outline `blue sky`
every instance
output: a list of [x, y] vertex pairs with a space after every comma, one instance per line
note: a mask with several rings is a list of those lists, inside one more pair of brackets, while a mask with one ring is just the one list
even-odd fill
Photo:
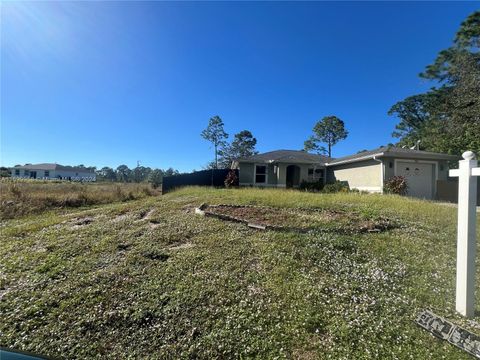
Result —
[[126, 164], [133, 168], [139, 159], [142, 165], [162, 168], [173, 167], [182, 171], [198, 170], [214, 157], [212, 147], [199, 136], [211, 116], [218, 115], [224, 120], [226, 131], [231, 135], [244, 129], [250, 130], [258, 140], [258, 150], [300, 149], [316, 121], [327, 115], [335, 115], [344, 120], [350, 136], [333, 148], [333, 156], [338, 157], [392, 142], [391, 134], [397, 119], [387, 116], [387, 111], [395, 102], [433, 86], [417, 76], [440, 50], [450, 46], [460, 23], [479, 6], [474, 2], [398, 2], [338, 2], [189, 3], [183, 2], [63, 2], [51, 3], [1, 2], [1, 164], [5, 166], [28, 163], [53, 162], [70, 165], [82, 164], [99, 167]]

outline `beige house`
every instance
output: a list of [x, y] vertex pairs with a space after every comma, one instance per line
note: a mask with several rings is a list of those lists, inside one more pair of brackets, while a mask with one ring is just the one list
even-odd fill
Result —
[[415, 197], [430, 199], [437, 199], [437, 183], [448, 179], [448, 161], [458, 161], [459, 156], [400, 148], [389, 146], [363, 152], [357, 154], [336, 159], [330, 159], [324, 156], [312, 154], [303, 151], [281, 150], [256, 155], [246, 158], [238, 159], [234, 165], [239, 168], [239, 184], [245, 186], [298, 187], [302, 181], [331, 183], [337, 181], [347, 183], [351, 189], [382, 193], [384, 184], [391, 177], [400, 175], [406, 177], [408, 186], [408, 195]]

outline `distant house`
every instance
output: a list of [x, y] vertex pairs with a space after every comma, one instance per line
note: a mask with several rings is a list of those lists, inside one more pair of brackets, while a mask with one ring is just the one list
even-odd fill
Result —
[[63, 165], [48, 163], [44, 163], [40, 164], [30, 164], [22, 166], [17, 166], [10, 168], [12, 178], [18, 178], [41, 179], [50, 180], [57, 179], [77, 181], [96, 181], [96, 176], [95, 172], [81, 167], [63, 166]]
[[350, 188], [372, 192], [383, 192], [384, 182], [394, 176], [400, 175], [406, 177], [408, 185], [408, 195], [421, 198], [432, 199], [437, 198], [437, 181], [447, 181], [448, 175], [448, 161], [458, 161], [459, 157], [446, 154], [399, 148], [391, 146], [383, 147], [349, 156], [333, 159], [320, 155], [310, 154], [304, 151], [284, 150], [274, 151], [238, 159], [233, 165], [239, 169], [239, 185], [279, 187], [294, 188], [299, 186], [302, 181], [312, 182], [321, 180], [324, 184], [339, 181], [348, 184]]

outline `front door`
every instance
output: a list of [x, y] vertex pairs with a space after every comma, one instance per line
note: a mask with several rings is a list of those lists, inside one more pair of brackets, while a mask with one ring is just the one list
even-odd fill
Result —
[[286, 186], [287, 188], [298, 187], [300, 182], [300, 167], [295, 165], [288, 165], [286, 169]]
[[433, 187], [434, 177], [433, 164], [424, 163], [402, 162], [397, 162], [397, 175], [404, 176], [407, 182], [407, 196], [429, 199], [433, 199]]

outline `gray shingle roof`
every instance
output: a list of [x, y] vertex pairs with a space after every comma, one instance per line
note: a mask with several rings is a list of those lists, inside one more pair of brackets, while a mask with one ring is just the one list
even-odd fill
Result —
[[36, 170], [47, 170], [52, 171], [57, 170], [70, 171], [81, 172], [92, 173], [94, 172], [85, 168], [68, 166], [64, 166], [59, 164], [49, 163], [42, 163], [40, 164], [32, 164], [21, 166], [17, 166], [13, 168], [15, 169]]
[[415, 150], [407, 148], [403, 148], [391, 146], [384, 146], [376, 149], [362, 152], [356, 154], [334, 159], [329, 162], [328, 165], [334, 165], [340, 163], [359, 161], [361, 160], [373, 158], [373, 156], [382, 157], [402, 157], [424, 159], [452, 160], [459, 160], [460, 156], [451, 155], [447, 154], [423, 151], [419, 150]]
[[324, 164], [331, 159], [323, 155], [312, 154], [305, 151], [289, 150], [277, 150], [251, 156], [237, 159], [238, 162], [257, 162], [261, 163], [278, 162], [287, 162], [315, 164]]

